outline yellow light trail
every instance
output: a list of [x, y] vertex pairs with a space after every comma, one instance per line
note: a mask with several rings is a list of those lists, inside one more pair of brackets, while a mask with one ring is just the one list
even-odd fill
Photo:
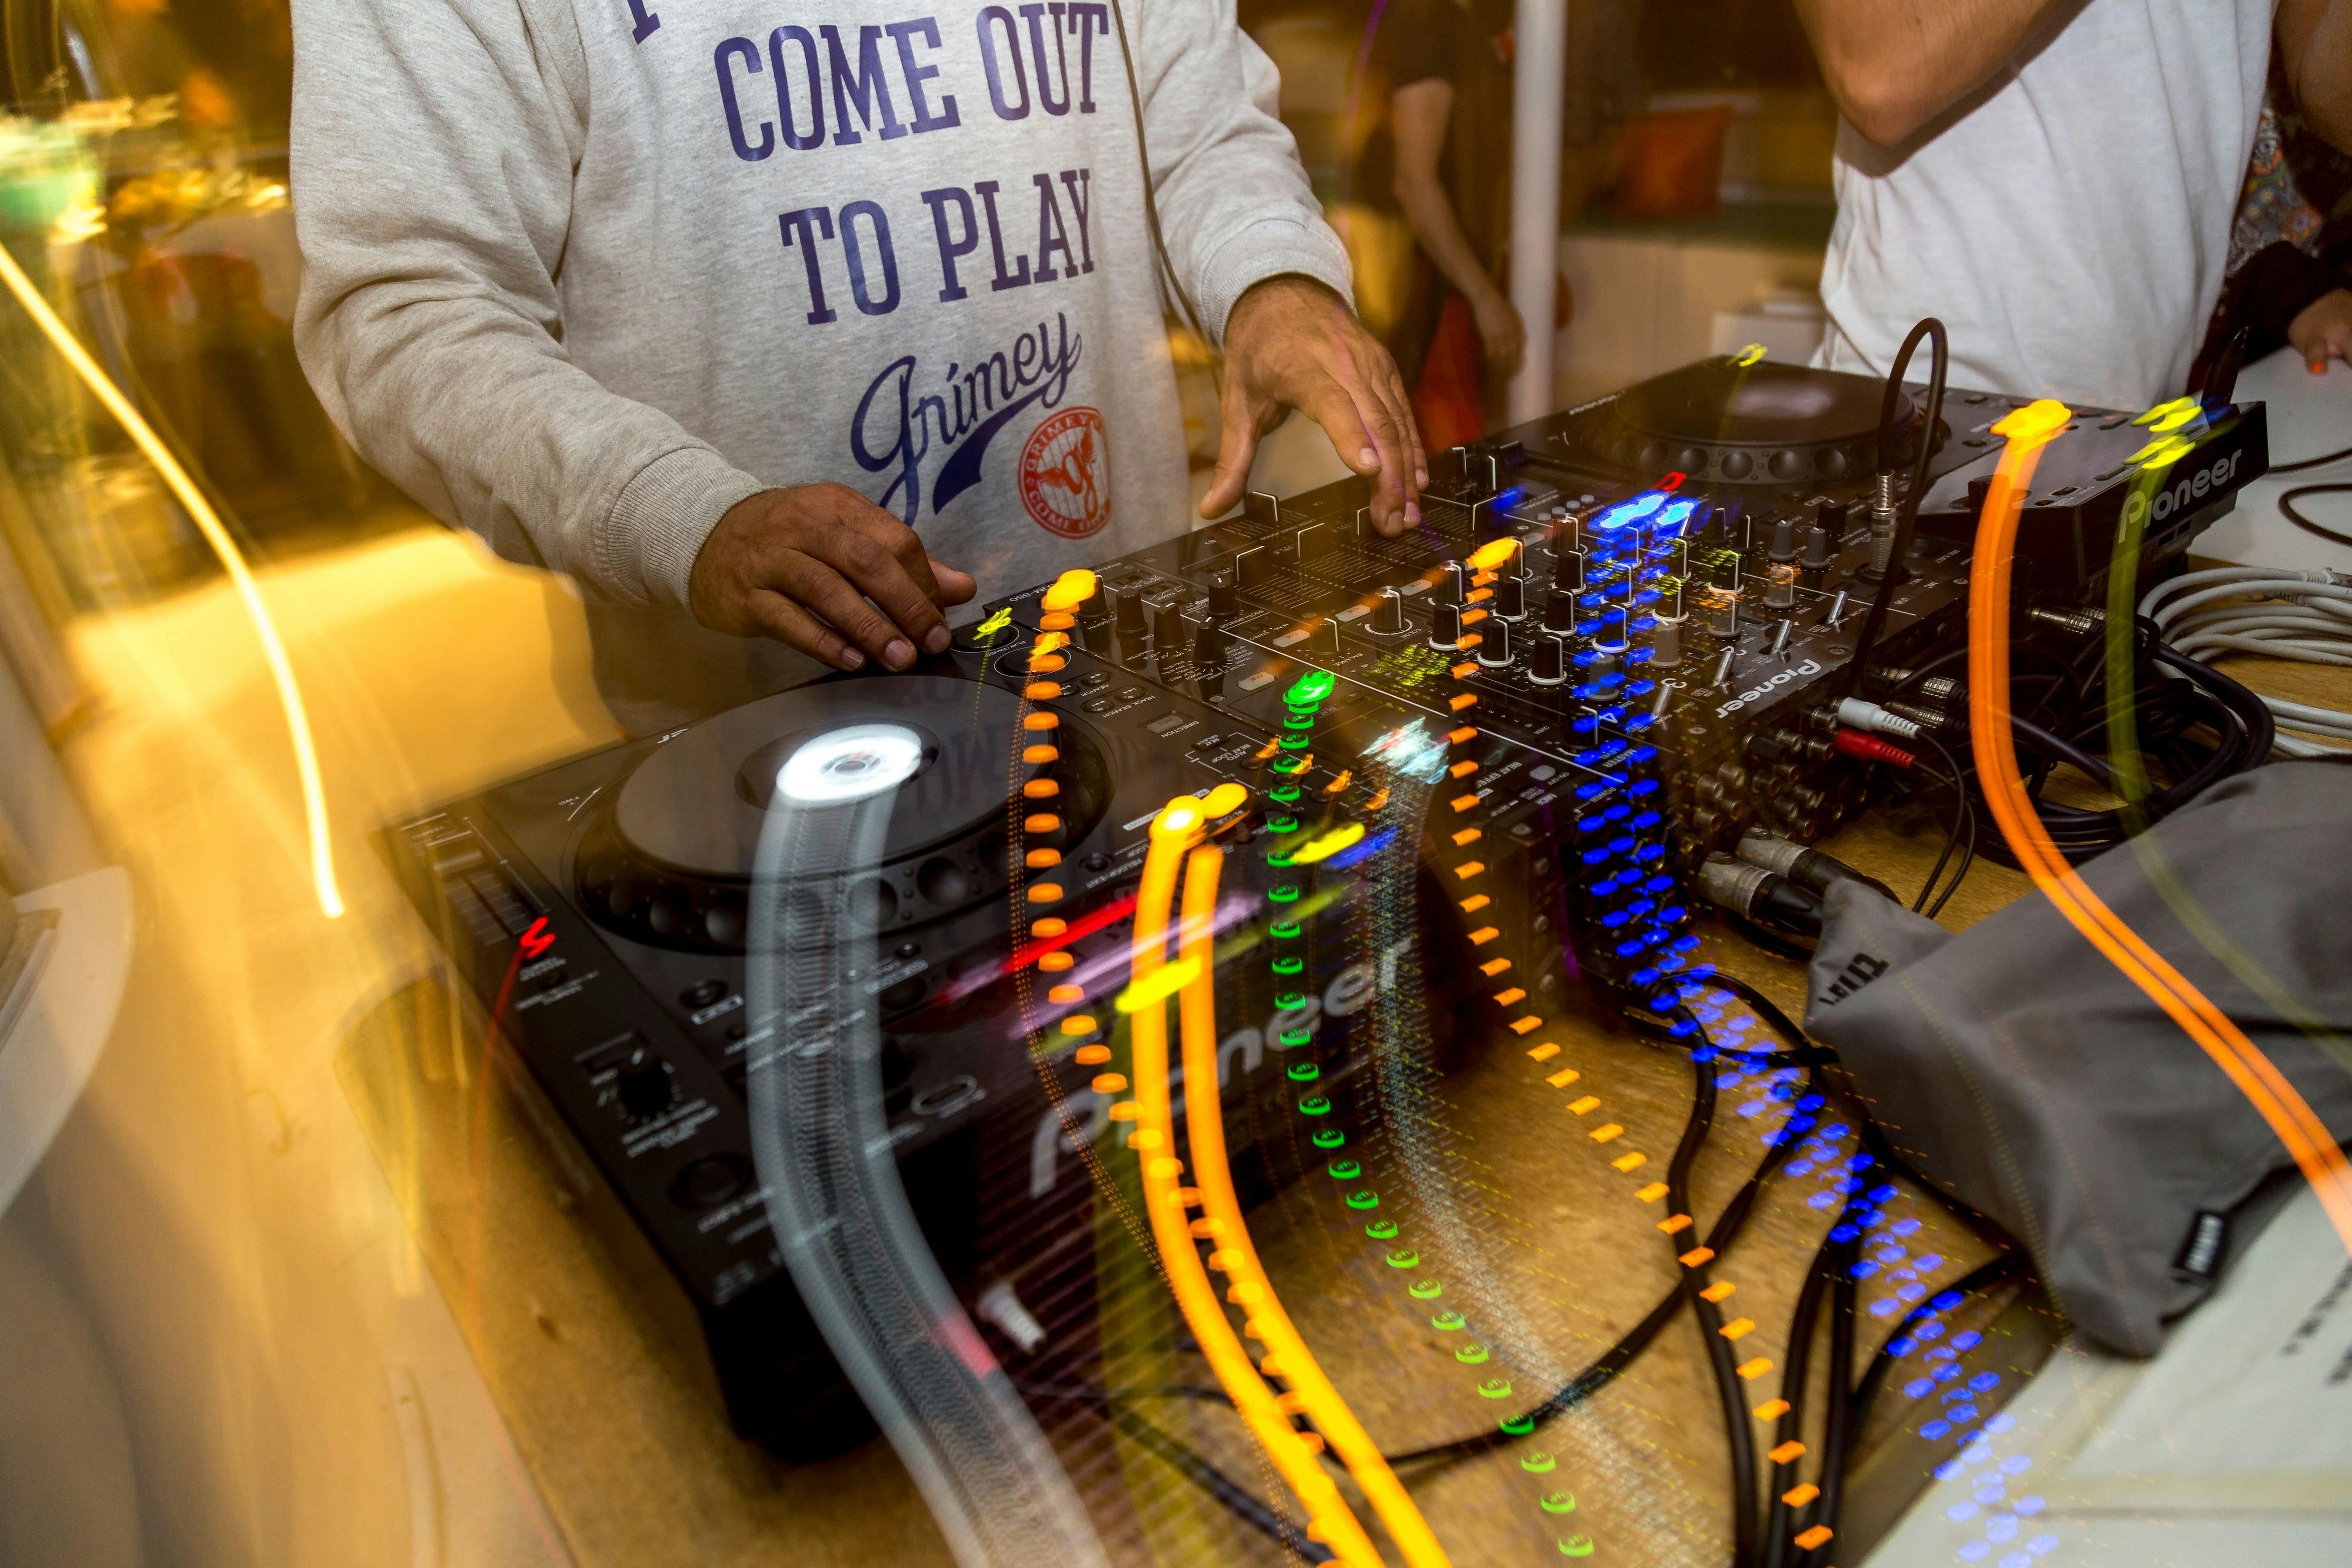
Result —
[[2302, 1096], [2237, 1025], [2107, 907], [2061, 856], [2025, 792], [2015, 754], [2008, 706], [2010, 581], [2018, 518], [2042, 447], [2063, 431], [2072, 416], [2063, 405], [2042, 399], [2011, 414], [1992, 427], [2008, 441], [1981, 512], [1970, 579], [1969, 700], [1974, 758], [1996, 821], [2020, 863], [2064, 919], [2200, 1045], [2263, 1117], [2310, 1184], [2347, 1248], [2352, 1252], [2352, 1165]]
[[[1145, 1205], [1169, 1284], [1206, 1361], [1276, 1470], [1307, 1511], [1309, 1537], [1328, 1546], [1348, 1568], [1375, 1568], [1381, 1557], [1334, 1481], [1321, 1468], [1308, 1441], [1295, 1430], [1234, 1331], [1202, 1264], [1187, 1211], [1202, 1194], [1179, 1185], [1183, 1163], [1174, 1156], [1167, 1019], [1164, 999], [1131, 1014], [1130, 1049], [1136, 1129], [1128, 1138], [1140, 1163]], [[1185, 795], [1168, 803], [1152, 825], [1133, 921], [1131, 971], [1136, 984], [1147, 984], [1165, 964], [1165, 943], [1181, 867], [1202, 828], [1202, 801]], [[1199, 1085], [1188, 1085], [1188, 1121], [1195, 1127], [1216, 1110], [1198, 1106]], [[1232, 1295], [1247, 1309], [1244, 1286], [1235, 1286]], [[1214, 1084], [1213, 1056], [1207, 1082]]]
[[289, 731], [306, 812], [315, 893], [324, 915], [334, 919], [345, 912], [334, 870], [323, 788], [303, 700], [277, 628], [240, 551], [212, 507], [163, 440], [65, 325], [4, 246], [0, 247], [0, 278], [79, 378], [116, 418], [160, 473], [224, 566], [259, 638]]

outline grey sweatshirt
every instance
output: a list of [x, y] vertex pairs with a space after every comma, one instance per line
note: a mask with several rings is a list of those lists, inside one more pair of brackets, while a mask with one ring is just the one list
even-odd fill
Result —
[[[684, 610], [692, 561], [722, 512], [761, 489], [834, 479], [853, 485], [919, 531], [932, 556], [978, 575], [985, 598], [1166, 537], [1188, 526], [1184, 450], [1118, 18], [1106, 0], [865, 11], [835, 0], [295, 0], [294, 195], [306, 268], [296, 333], [303, 363], [331, 416], [362, 455], [438, 517], [478, 531], [502, 555], [572, 575], [588, 601], [600, 684], [625, 727], [642, 733], [768, 690], [814, 667], [786, 648], [706, 632]], [[1151, 168], [1171, 261], [1213, 336], [1247, 287], [1276, 273], [1306, 274], [1347, 293], [1349, 268], [1274, 111], [1276, 71], [1235, 25], [1231, 0], [1125, 0]]]

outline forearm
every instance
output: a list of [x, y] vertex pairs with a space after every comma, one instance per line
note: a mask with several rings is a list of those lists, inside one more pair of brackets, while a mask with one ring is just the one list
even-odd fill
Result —
[[2276, 33], [2297, 108], [2310, 130], [2340, 150], [2352, 153], [2352, 0], [2284, 0], [2277, 14]]
[[1289, 132], [1275, 113], [1278, 79], [1270, 61], [1234, 24], [1232, 0], [1155, 0], [1154, 4], [1127, 7], [1128, 25], [1137, 32], [1136, 58], [1153, 184], [1172, 268], [1192, 296], [1212, 339], [1222, 339], [1226, 314], [1251, 286], [1270, 277], [1293, 274], [1316, 279], [1352, 303], [1351, 280], [1345, 248], [1323, 219]]
[[1845, 118], [1868, 140], [1885, 146], [1902, 142], [1994, 75], [2069, 0], [1796, 0], [1797, 8], [1830, 89]]
[[1464, 234], [1453, 205], [1443, 186], [1433, 179], [1400, 177], [1394, 192], [1417, 241], [1449, 283], [1473, 303], [1500, 291], [1483, 268]]

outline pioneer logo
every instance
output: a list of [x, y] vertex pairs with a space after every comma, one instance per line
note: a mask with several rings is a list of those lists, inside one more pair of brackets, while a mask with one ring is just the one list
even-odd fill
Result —
[[[2153, 497], [2152, 516], [2160, 521], [2233, 486], [2243, 454], [2242, 448], [2193, 474], [2178, 479]], [[2137, 523], [2147, 519], [2151, 511], [2150, 496], [2137, 490], [2126, 500], [2125, 516], [2127, 523]]]
[[1822, 667], [1809, 658], [1803, 664], [1780, 672], [1717, 709], [1717, 717], [1724, 717], [1767, 695], [1778, 688], [1802, 676], [1822, 673]]

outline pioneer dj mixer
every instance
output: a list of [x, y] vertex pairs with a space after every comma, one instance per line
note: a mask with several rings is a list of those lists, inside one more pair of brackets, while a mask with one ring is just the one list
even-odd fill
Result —
[[[1697, 966], [1696, 872], [1754, 824], [1810, 842], [1866, 805], [1871, 776], [1832, 744], [1827, 703], [1843, 692], [1866, 605], [1895, 577], [1873, 668], [1900, 668], [1959, 642], [1973, 519], [2011, 400], [1956, 390], [1932, 431], [1913, 395], [1883, 454], [1875, 381], [1718, 359], [1437, 458], [1418, 527], [1390, 539], [1370, 528], [1358, 479], [1286, 499], [1253, 494], [1240, 515], [1099, 566], [1093, 591], [1048, 608], [1046, 584], [998, 600], [910, 674], [826, 678], [661, 737], [604, 750], [454, 803], [389, 831], [385, 848], [520, 1059], [552, 1127], [584, 1149], [615, 1195], [611, 1223], [649, 1238], [703, 1334], [739, 1426], [788, 1454], [846, 1447], [868, 1430], [785, 1276], [751, 1154], [746, 1077], [791, 1031], [746, 1005], [752, 858], [782, 763], [826, 737], [879, 722], [919, 736], [923, 754], [846, 906], [879, 956], [864, 984], [882, 1024], [884, 1114], [924, 1231], [1000, 1363], [1031, 1382], [1079, 1381], [1093, 1346], [1089, 1145], [1111, 1127], [1097, 1040], [1116, 1025], [1062, 978], [1122, 969], [1151, 821], [1171, 796], [1241, 785], [1249, 803], [1218, 829], [1232, 866], [1220, 949], [1268, 959], [1219, 965], [1220, 1067], [1237, 1168], [1258, 1193], [1308, 1168], [1294, 1107], [1345, 1108], [1364, 1066], [1350, 1033], [1412, 947], [1435, 1060], [1570, 1010], [1611, 1019], [1622, 1000]], [[2125, 414], [2088, 409], [2042, 465], [2021, 543], [2021, 590], [2045, 605], [2076, 604], [2099, 580], [2144, 432]], [[2266, 461], [2259, 406], [2219, 422], [2148, 528], [2144, 560], [2179, 552]], [[1413, 860], [1405, 938], [1372, 920], [1349, 870], [1402, 846]], [[1931, 446], [1914, 547], [1892, 560], [1891, 485], [1874, 476]], [[785, 944], [833, 938], [814, 898]]]

